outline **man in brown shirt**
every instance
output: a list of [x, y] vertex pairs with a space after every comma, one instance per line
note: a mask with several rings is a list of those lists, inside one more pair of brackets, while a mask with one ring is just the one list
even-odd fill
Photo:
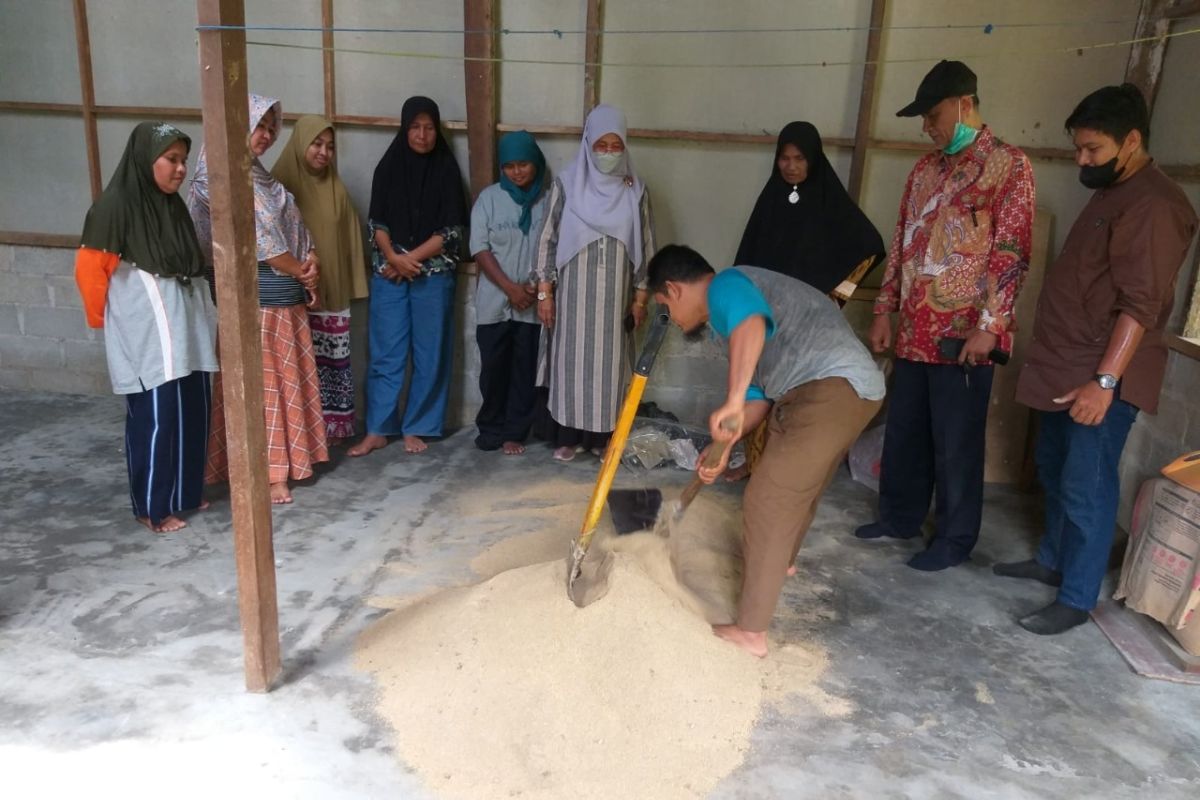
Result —
[[1045, 529], [1036, 559], [994, 566], [997, 575], [1037, 580], [1060, 588], [1055, 602], [1018, 623], [1037, 634], [1056, 634], [1085, 622], [1096, 603], [1111, 551], [1119, 497], [1118, 465], [1127, 434], [1138, 412], [1155, 413], [1168, 357], [1162, 334], [1173, 304], [1176, 279], [1196, 229], [1197, 217], [1182, 190], [1155, 165], [1147, 150], [1149, 116], [1144, 98], [1134, 85], [1107, 86], [1085, 97], [1064, 124], [1072, 135], [1082, 184], [1096, 190], [1072, 227], [1059, 257], [1047, 275], [1038, 303], [1032, 342], [1017, 388], [1017, 400], [1041, 412], [1036, 457], [1039, 478], [1046, 492]]

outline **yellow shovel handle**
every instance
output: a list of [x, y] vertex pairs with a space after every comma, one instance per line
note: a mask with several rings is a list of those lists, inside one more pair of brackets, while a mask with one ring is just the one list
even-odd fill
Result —
[[609, 441], [598, 479], [593, 491], [577, 543], [583, 551], [587, 550], [598, 523], [609, 491], [625, 447], [626, 441], [641, 401], [647, 378], [643, 374], [633, 373], [617, 423]]

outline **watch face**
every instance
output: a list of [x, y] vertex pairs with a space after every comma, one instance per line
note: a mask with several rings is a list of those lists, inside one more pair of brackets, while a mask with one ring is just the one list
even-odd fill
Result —
[[1117, 384], [1117, 380], [1113, 375], [1105, 374], [1096, 375], [1096, 380], [1103, 389], [1109, 390], [1115, 388]]

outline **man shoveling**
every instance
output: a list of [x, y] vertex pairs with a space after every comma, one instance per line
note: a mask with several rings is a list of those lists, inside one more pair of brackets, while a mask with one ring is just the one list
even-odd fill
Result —
[[[728, 395], [724, 404], [710, 415], [709, 426], [714, 441], [735, 442], [769, 416], [767, 443], [744, 493], [743, 524], [744, 575], [735, 624], [712, 626], [715, 634], [762, 658], [767, 653], [766, 633], [786, 576], [794, 573], [793, 563], [822, 496], [850, 446], [880, 408], [885, 391], [884, 377], [837, 307], [824, 294], [796, 279], [754, 267], [732, 267], [718, 274], [698, 252], [681, 245], [667, 245], [649, 262], [649, 287], [659, 304], [667, 307], [672, 321], [691, 338], [702, 336], [707, 323], [729, 347]], [[728, 449], [716, 468], [699, 470], [700, 479], [709, 484], [727, 469]]]

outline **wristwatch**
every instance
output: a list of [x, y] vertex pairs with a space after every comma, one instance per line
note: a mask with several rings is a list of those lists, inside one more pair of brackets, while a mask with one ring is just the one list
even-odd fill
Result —
[[1112, 390], [1116, 388], [1118, 384], [1118, 380], [1113, 374], [1095, 374], [1094, 379], [1103, 390]]
[[543, 291], [539, 291], [536, 296], [538, 302], [553, 298], [549, 292]]

